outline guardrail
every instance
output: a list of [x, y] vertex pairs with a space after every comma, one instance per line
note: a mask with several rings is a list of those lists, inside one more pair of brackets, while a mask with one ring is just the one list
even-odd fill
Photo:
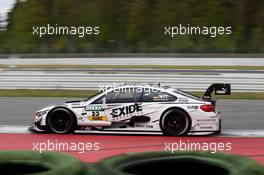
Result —
[[184, 73], [158, 73], [160, 72], [152, 73], [130, 73], [128, 72], [116, 73], [103, 72], [99, 73], [97, 72], [65, 71], [4, 71], [0, 73], [0, 88], [3, 89], [70, 89], [82, 89], [86, 90], [90, 89], [97, 90], [103, 86], [110, 85], [114, 85], [114, 83], [122, 83], [126, 82], [131, 83], [159, 83], [166, 85], [187, 90], [204, 91], [211, 83], [228, 83], [232, 84], [232, 91], [251, 92], [264, 92], [264, 73], [232, 73], [198, 74], [190, 73], [192, 74]]
[[152, 57], [159, 58], [167, 58], [165, 57], [174, 58], [264, 58], [264, 54], [236, 54], [206, 53], [198, 53], [194, 54], [190, 53], [182, 53], [184, 54], [176, 53], [66, 53], [68, 54], [62, 53], [57, 53], [51, 54], [47, 53], [42, 54], [38, 53], [20, 54], [12, 53], [14, 54], [0, 54], [0, 58], [99, 58], [97, 57], [102, 58], [100, 57], [107, 58], [137, 58], [143, 58], [141, 57], [148, 58], [154, 58]]
[[178, 58], [170, 57], [163, 58], [157, 57], [148, 58], [142, 57], [133, 57], [129, 58], [123, 57], [112, 57], [106, 58], [102, 57], [94, 58], [96, 57], [86, 58], [81, 58], [73, 57], [71, 58], [20, 58], [0, 59], [0, 65], [14, 66], [19, 65], [121, 65], [125, 66], [132, 65], [142, 65], [146, 67], [151, 65], [160, 66], [219, 66], [264, 66], [264, 58], [232, 58], [224, 57], [226, 58], [221, 57], [215, 58], [198, 58], [176, 57]]

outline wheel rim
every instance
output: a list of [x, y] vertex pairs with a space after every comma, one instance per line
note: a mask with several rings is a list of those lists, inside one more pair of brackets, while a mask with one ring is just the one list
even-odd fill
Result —
[[170, 114], [166, 117], [166, 118], [164, 123], [166, 128], [167, 128], [171, 131], [175, 133], [179, 133], [179, 134], [185, 131], [187, 127], [188, 123], [187, 119], [186, 118], [186, 117], [179, 115], [177, 115], [172, 113]]
[[68, 129], [70, 122], [70, 120], [68, 116], [64, 113], [60, 112], [61, 113], [57, 113], [56, 116], [55, 114], [52, 120], [51, 121], [51, 127], [56, 131], [62, 132]]

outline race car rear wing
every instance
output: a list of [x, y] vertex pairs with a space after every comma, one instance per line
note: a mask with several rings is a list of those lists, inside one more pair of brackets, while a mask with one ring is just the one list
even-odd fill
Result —
[[205, 93], [202, 98], [205, 99], [211, 100], [211, 95], [214, 91], [215, 95], [231, 95], [231, 86], [230, 84], [226, 84], [216, 83], [218, 84], [213, 84], [207, 88], [206, 92]]

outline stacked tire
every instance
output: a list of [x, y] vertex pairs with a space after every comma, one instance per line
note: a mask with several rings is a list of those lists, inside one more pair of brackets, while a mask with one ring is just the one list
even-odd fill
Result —
[[197, 175], [195, 174], [210, 175], [264, 175], [264, 167], [253, 160], [248, 158], [236, 155], [231, 155], [219, 153], [214, 154], [205, 152], [178, 152], [173, 154], [168, 152], [154, 152], [140, 153], [126, 154], [106, 159], [92, 165], [87, 165], [72, 157], [62, 154], [51, 152], [40, 153], [28, 151], [5, 151], [0, 153], [0, 168], [1, 174], [10, 175], [141, 175], [164, 174], [162, 175], [172, 174]]
[[260, 165], [254, 160], [236, 155], [221, 154], [217, 153], [214, 154], [206, 152], [178, 152], [173, 154], [168, 152], [151, 152], [145, 153], [128, 154], [110, 158], [97, 163], [96, 168], [93, 174], [98, 175], [147, 175], [158, 174], [167, 175], [171, 174], [186, 175], [251, 175], [264, 175], [264, 167]]
[[36, 152], [28, 151], [2, 151], [0, 154], [0, 174], [7, 175], [85, 175], [87, 171], [87, 167], [78, 160], [73, 157], [62, 154], [51, 152], [40, 153]]

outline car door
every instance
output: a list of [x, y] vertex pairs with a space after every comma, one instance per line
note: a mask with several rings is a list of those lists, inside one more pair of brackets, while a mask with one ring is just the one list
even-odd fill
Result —
[[[107, 109], [107, 107], [104, 101], [105, 101], [105, 95], [104, 95], [91, 102], [89, 105], [85, 106], [83, 113], [87, 116], [87, 119], [91, 122], [96, 123], [101, 122], [111, 122], [111, 120], [106, 114], [105, 109]], [[108, 123], [110, 124], [112, 123]]]
[[106, 107], [105, 112], [109, 119], [114, 122], [117, 122], [129, 120], [130, 118], [134, 116], [141, 115], [142, 113], [142, 106], [140, 102], [139, 104], [139, 99], [141, 98], [142, 92], [137, 91], [133, 88], [124, 88], [126, 89], [121, 89], [117, 91], [114, 91], [114, 90], [106, 95]]
[[160, 110], [163, 106], [176, 101], [177, 99], [177, 97], [162, 91], [154, 89], [150, 89], [152, 90], [144, 90], [141, 99], [141, 101], [144, 115], [149, 117], [153, 119], [154, 120], [159, 119], [160, 115], [160, 114], [162, 111]]

